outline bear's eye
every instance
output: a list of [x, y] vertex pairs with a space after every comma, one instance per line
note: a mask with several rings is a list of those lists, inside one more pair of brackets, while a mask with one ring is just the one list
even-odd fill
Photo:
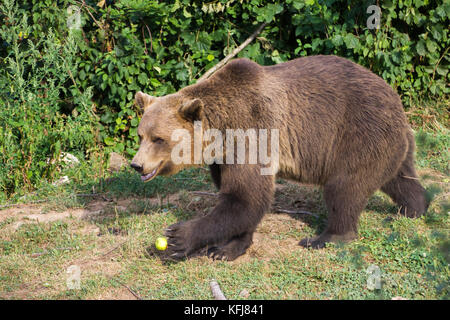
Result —
[[151, 139], [153, 143], [161, 143], [165, 141], [161, 138], [159, 137], [158, 137], [152, 137], [152, 139]]

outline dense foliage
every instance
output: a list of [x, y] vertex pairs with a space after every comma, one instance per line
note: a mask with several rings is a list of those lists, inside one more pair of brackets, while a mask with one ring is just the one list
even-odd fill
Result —
[[[1, 0], [0, 13], [0, 155], [0, 190], [9, 194], [24, 186], [35, 186], [41, 177], [50, 178], [54, 175], [61, 150], [87, 156], [97, 147], [119, 152], [129, 156], [134, 155], [137, 145], [136, 129], [140, 113], [133, 104], [134, 92], [141, 90], [153, 95], [164, 95], [196, 81], [200, 75], [219, 61], [241, 43], [264, 21], [267, 25], [257, 38], [238, 55], [265, 65], [278, 63], [301, 56], [320, 54], [334, 54], [348, 58], [369, 68], [384, 78], [399, 92], [407, 108], [424, 98], [439, 101], [447, 98], [448, 89], [450, 2], [442, 0], [298, 0], [276, 1], [263, 0], [167, 1], [143, 0], [97, 1]], [[380, 5], [381, 19], [378, 29], [368, 29], [368, 21], [373, 13], [367, 10], [370, 5]], [[448, 122], [448, 109], [444, 107], [430, 112]], [[79, 11], [80, 28], [75, 28]]]

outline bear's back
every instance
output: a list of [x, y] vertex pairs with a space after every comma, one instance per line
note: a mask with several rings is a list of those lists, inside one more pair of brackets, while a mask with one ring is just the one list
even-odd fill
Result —
[[245, 86], [249, 85], [254, 87], [258, 84], [260, 79], [262, 79], [264, 71], [264, 67], [246, 58], [238, 58], [240, 59], [235, 59], [226, 64], [223, 68], [218, 70], [209, 80], [214, 81], [225, 83], [228, 85]]
[[[299, 108], [335, 113], [331, 116], [343, 115], [349, 121], [363, 121], [373, 122], [380, 126], [382, 121], [386, 125], [397, 125], [406, 124], [406, 119], [400, 97], [383, 79], [371, 71], [347, 59], [330, 55], [319, 55], [300, 58], [276, 65], [263, 67], [266, 81], [265, 88], [272, 86], [276, 92], [289, 92], [290, 100]], [[291, 109], [297, 107], [291, 104], [286, 108]]]

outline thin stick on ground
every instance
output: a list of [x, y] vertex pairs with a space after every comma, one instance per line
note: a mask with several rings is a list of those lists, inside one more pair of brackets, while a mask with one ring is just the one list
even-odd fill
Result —
[[125, 244], [125, 243], [130, 240], [128, 238], [126, 239], [119, 244], [114, 247], [106, 252], [102, 254], [101, 254], [99, 258], [96, 259], [98, 259], [103, 257], [109, 254]]
[[[30, 256], [33, 258], [39, 257], [40, 256], [45, 255], [50, 253], [50, 251], [46, 250], [42, 251], [44, 252], [32, 253]], [[64, 248], [55, 248], [52, 250], [64, 251], [71, 250], [75, 249], [71, 247], [66, 247]]]
[[274, 208], [275, 212], [280, 213], [297, 214], [303, 214], [310, 215], [316, 217], [318, 217], [318, 215], [307, 211], [299, 210], [290, 210], [278, 208]]
[[115, 278], [110, 277], [110, 279], [114, 280], [115, 281], [124, 287], [135, 297], [139, 300], [143, 300], [143, 298], [139, 295], [127, 285], [123, 283]]
[[404, 175], [400, 176], [403, 178], [416, 180], [420, 180], [420, 179], [416, 177], [412, 177]]
[[[25, 205], [24, 203], [18, 203], [14, 204], [10, 204], [0, 205], [0, 209], [8, 208], [10, 207], [14, 207], [18, 206]], [[32, 201], [25, 203], [28, 204], [34, 204], [46, 202], [46, 200], [34, 200], [36, 201]]]
[[216, 193], [206, 192], [198, 191], [197, 191], [190, 192], [193, 194], [198, 195], [209, 196], [216, 197], [219, 195]]
[[236, 48], [228, 55], [217, 64], [213, 67], [211, 68], [198, 79], [197, 83], [204, 80], [208, 79], [211, 75], [222, 67], [231, 59], [235, 56], [241, 51], [256, 38], [256, 37], [264, 28], [267, 24], [266, 21], [259, 26], [251, 36], [244, 41], [241, 45]]
[[103, 194], [105, 193], [96, 193], [88, 194], [78, 193], [80, 194], [76, 194], [76, 196], [81, 197], [100, 197], [105, 201], [110, 202], [114, 201], [112, 199], [108, 198]]
[[216, 280], [213, 279], [210, 283], [210, 287], [211, 287], [212, 294], [215, 300], [227, 300], [225, 296], [221, 290], [219, 285]]

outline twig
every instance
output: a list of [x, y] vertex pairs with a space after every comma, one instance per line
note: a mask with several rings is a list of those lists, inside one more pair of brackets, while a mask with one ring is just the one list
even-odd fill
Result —
[[442, 59], [445, 55], [449, 49], [450, 47], [450, 46], [446, 48], [446, 49], [436, 64], [434, 68], [432, 77], [432, 81], [434, 81], [435, 75], [435, 71], [436, 73], [437, 68], [440, 63]]
[[76, 196], [83, 197], [98, 197], [96, 196], [103, 198], [101, 199], [107, 202], [112, 202], [113, 200], [109, 198], [108, 198], [102, 193], [97, 193], [87, 194], [79, 193], [81, 194], [76, 194]]
[[307, 211], [299, 210], [289, 210], [278, 208], [274, 208], [275, 211], [279, 213], [297, 214], [303, 214], [310, 215], [316, 217], [318, 217], [318, 215]]
[[211, 75], [222, 67], [231, 59], [235, 56], [246, 47], [249, 43], [253, 41], [256, 36], [262, 31], [267, 24], [266, 22], [265, 22], [260, 25], [252, 35], [248, 38], [239, 46], [233, 50], [233, 51], [217, 64], [211, 68], [204, 74], [198, 79], [197, 83], [204, 80], [208, 79]]
[[111, 277], [109, 278], [115, 281], [126, 288], [131, 294], [139, 300], [143, 300], [143, 298], [139, 295], [127, 285], [118, 280], [114, 278]]
[[227, 300], [220, 288], [220, 287], [216, 280], [213, 279], [210, 283], [210, 287], [211, 287], [212, 294], [215, 300]]
[[152, 35], [150, 30], [148, 26], [147, 25], [146, 23], [145, 26], [149, 34], [150, 38], [150, 51], [151, 53], [153, 49], [152, 42]]
[[93, 9], [95, 13], [95, 9], [90, 6], [86, 4], [85, 0], [81, 0], [83, 1], [75, 1], [81, 4], [81, 8], [80, 9], [86, 8], [86, 10], [90, 16], [100, 29], [105, 30], [105, 29], [95, 18], [90, 11], [89, 8]]
[[413, 177], [402, 175], [401, 177], [403, 178], [417, 180], [421, 180], [419, 178]]
[[143, 25], [141, 29], [142, 33], [142, 35], [145, 49], [144, 47], [144, 50], [145, 54], [148, 55], [147, 45], [146, 44], [144, 31], [144, 27]]
[[200, 195], [209, 196], [216, 197], [219, 195], [216, 193], [205, 192], [199, 191], [195, 191], [191, 192], [193, 194]]
[[67, 66], [66, 70], [67, 69], [69, 76], [71, 79], [74, 85], [79, 92], [80, 93], [81, 93], [80, 89], [79, 89], [77, 84], [70, 69]]
[[123, 241], [118, 245], [114, 247], [105, 253], [104, 253], [99, 257], [103, 257], [109, 254], [120, 247], [128, 241], [128, 239], [126, 239]]
[[25, 203], [21, 203], [11, 204], [0, 205], [0, 209], [12, 207], [17, 206], [31, 204], [41, 203], [47, 201], [45, 200], [36, 200], [34, 201], [29, 202]]
[[[31, 257], [34, 258], [50, 253], [49, 252], [48, 250], [44, 250], [45, 251], [37, 253], [33, 253], [32, 252]], [[51, 250], [59, 250], [63, 251], [68, 250], [72, 250], [75, 248], [68, 247], [64, 248], [55, 248]]]

